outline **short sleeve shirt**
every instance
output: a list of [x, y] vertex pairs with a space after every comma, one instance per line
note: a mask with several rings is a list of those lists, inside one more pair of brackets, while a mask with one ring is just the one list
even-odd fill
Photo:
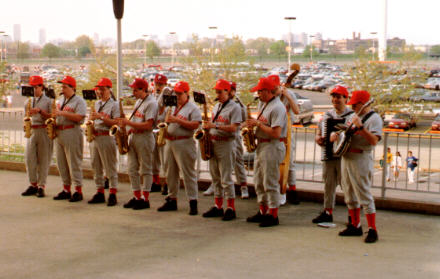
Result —
[[[66, 111], [84, 116], [86, 115], [87, 111], [87, 105], [85, 100], [79, 96], [77, 95], [72, 95], [69, 100], [65, 100], [64, 94], [57, 102], [57, 106], [58, 110], [61, 110], [62, 105], [65, 103], [64, 107], [63, 107], [62, 111]], [[79, 123], [68, 119], [66, 117], [62, 116], [57, 116], [56, 121], [57, 125], [74, 125], [83, 124], [85, 120], [85, 116]]]
[[[229, 101], [225, 107], [221, 111], [214, 123], [218, 123], [219, 126], [226, 125], [235, 124], [239, 124], [242, 122], [241, 111], [239, 106], [233, 101]], [[227, 137], [235, 138], [236, 132], [228, 132], [218, 129], [210, 128], [210, 134], [214, 136]], [[212, 119], [213, 121], [215, 116], [221, 107], [222, 103], [217, 103], [213, 109]]]
[[[363, 124], [364, 128], [373, 134], [379, 137], [380, 139], [382, 136], [382, 132], [383, 122], [381, 117], [377, 113], [373, 113]], [[352, 140], [350, 144], [350, 148], [354, 148], [363, 150], [364, 151], [370, 151], [374, 148], [373, 147], [366, 139], [357, 132], [353, 136]], [[351, 124], [351, 120], [355, 114], [351, 114], [347, 119], [347, 124], [349, 125]], [[366, 114], [365, 114], [360, 116], [361, 120]]]
[[[37, 107], [44, 111], [48, 113], [51, 113], [52, 104], [52, 100], [48, 97], [43, 94], [39, 97], [32, 97], [30, 100], [31, 104], [31, 108], [37, 108]], [[43, 125], [45, 121], [41, 114], [38, 113], [31, 116], [33, 125]], [[25, 112], [26, 110], [27, 105], [29, 101], [29, 100], [28, 100], [25, 105]]]
[[[294, 122], [295, 116], [289, 102], [287, 98], [282, 95], [280, 95], [280, 99], [282, 103], [286, 106], [286, 111], [289, 113], [292, 124]], [[292, 90], [287, 90], [287, 92], [289, 95], [293, 100], [297, 105], [298, 103], [296, 96]]]
[[138, 108], [134, 114], [131, 120], [132, 121], [136, 123], [139, 123], [146, 122], [151, 119], [153, 120], [153, 127], [155, 126], [157, 117], [158, 109], [158, 105], [156, 100], [154, 96], [150, 94], [149, 94], [143, 102], [143, 99], [138, 99], [135, 104], [135, 108]]
[[[119, 103], [114, 100], [110, 97], [106, 102], [101, 100], [97, 101], [95, 104], [95, 111], [105, 118], [110, 119], [119, 118], [120, 116]], [[95, 129], [100, 130], [109, 130], [110, 127], [104, 124], [104, 121], [100, 119], [96, 119], [95, 121], [94, 119]]]
[[[189, 101], [181, 108], [175, 116], [183, 120], [190, 121], [194, 121], [201, 122], [202, 120], [200, 110], [194, 102]], [[171, 136], [177, 137], [178, 136], [187, 136], [191, 137], [195, 131], [191, 130], [185, 128], [177, 123], [170, 123], [166, 132]], [[171, 107], [172, 111], [171, 114], [174, 115], [177, 107]], [[169, 109], [171, 108], [166, 108]]]
[[[258, 120], [262, 122], [266, 125], [272, 128], [277, 127], [281, 127], [281, 133], [280, 138], [285, 138], [287, 133], [287, 117], [285, 105], [281, 102], [279, 98], [276, 97], [267, 103], [263, 103], [260, 107]], [[256, 131], [256, 137], [266, 139], [271, 139], [271, 137], [265, 133], [261, 131], [258, 127]], [[260, 112], [264, 109], [262, 115]]]

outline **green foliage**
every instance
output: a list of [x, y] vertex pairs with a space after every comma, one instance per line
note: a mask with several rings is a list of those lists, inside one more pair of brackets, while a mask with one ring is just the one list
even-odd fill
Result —
[[270, 48], [269, 46], [270, 52], [271, 54], [279, 56], [288, 54], [287, 53], [286, 50], [286, 43], [282, 40], [278, 40], [278, 41], [271, 43]]
[[61, 57], [62, 53], [62, 52], [61, 48], [51, 43], [46, 43], [48, 44], [45, 44], [41, 52], [41, 55], [42, 57], [55, 58]]
[[249, 39], [246, 43], [246, 47], [249, 49], [254, 49], [256, 50], [258, 55], [260, 56], [264, 56], [268, 55], [268, 49], [269, 51], [271, 44], [275, 41], [272, 39], [261, 37], [260, 37], [256, 39]]
[[17, 58], [20, 59], [25, 59], [30, 57], [30, 47], [29, 43], [22, 43], [18, 42], [17, 45], [18, 49], [17, 54]]
[[154, 57], [160, 56], [161, 52], [160, 48], [159, 47], [153, 40], [149, 40], [146, 45], [146, 54], [151, 60]]
[[89, 54], [94, 55], [95, 55], [95, 47], [93, 42], [91, 38], [85, 35], [80, 35], [82, 36], [77, 37], [74, 43], [74, 47], [78, 50], [78, 53], [77, 53], [79, 57], [84, 57]]
[[440, 56], [440, 45], [435, 45], [430, 48], [430, 53], [431, 55], [435, 55]]
[[319, 53], [316, 49], [314, 45], [307, 45], [304, 49], [302, 56], [306, 58], [310, 58], [311, 57], [310, 53], [311, 55], [311, 49], [312, 51], [312, 57], [319, 57], [320, 54]]

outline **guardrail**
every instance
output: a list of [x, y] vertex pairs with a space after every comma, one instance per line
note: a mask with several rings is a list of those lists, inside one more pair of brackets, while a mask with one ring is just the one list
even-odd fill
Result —
[[[382, 197], [386, 196], [386, 190], [394, 190], [425, 193], [440, 194], [440, 135], [432, 134], [421, 134], [397, 132], [384, 132], [383, 137], [373, 151], [374, 164], [373, 187], [381, 189]], [[296, 180], [302, 181], [322, 183], [321, 147], [316, 144], [314, 140], [316, 128], [312, 127], [294, 127], [295, 152], [294, 153], [296, 173]], [[0, 160], [13, 161], [24, 161], [24, 152], [26, 141], [22, 127], [23, 111], [0, 112]], [[396, 180], [390, 167], [390, 178], [387, 182], [386, 171], [389, 164], [385, 161], [381, 167], [380, 162], [389, 146], [394, 157], [398, 150], [402, 158], [402, 167]], [[414, 183], [409, 183], [405, 160], [410, 149], [419, 160], [414, 177]], [[209, 162], [202, 161], [198, 155], [197, 168], [198, 178], [209, 178]], [[253, 173], [253, 154], [245, 153], [244, 163], [247, 168], [248, 181], [252, 181]], [[84, 140], [84, 167], [90, 167], [89, 143]], [[127, 172], [127, 156], [119, 156], [119, 172]], [[51, 163], [55, 164], [55, 155]]]

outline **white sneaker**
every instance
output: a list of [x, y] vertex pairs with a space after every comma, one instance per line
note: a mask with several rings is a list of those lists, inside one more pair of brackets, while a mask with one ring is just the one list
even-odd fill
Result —
[[208, 189], [203, 192], [203, 195], [206, 196], [210, 196], [214, 194], [214, 188], [213, 184], [211, 184]]
[[286, 194], [280, 194], [280, 205], [285, 205], [286, 203]]
[[242, 186], [241, 189], [241, 198], [244, 199], [249, 199], [249, 195], [248, 188], [247, 186]]

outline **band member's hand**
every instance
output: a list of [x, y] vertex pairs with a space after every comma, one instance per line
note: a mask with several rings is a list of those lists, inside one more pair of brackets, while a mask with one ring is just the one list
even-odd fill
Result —
[[280, 86], [280, 90], [281, 94], [282, 95], [286, 96], [287, 94], [287, 90], [284, 84], [282, 85], [284, 86]]
[[66, 112], [65, 111], [61, 111], [57, 109], [56, 108], [53, 112], [54, 115], [57, 116], [64, 116]]
[[37, 108], [39, 107], [35, 108], [31, 108], [29, 112], [31, 116], [32, 115], [37, 114], [40, 112], [41, 112], [41, 108]]
[[91, 112], [90, 119], [92, 120], [101, 119], [101, 115], [98, 113], [97, 112], [93, 112], [92, 114]]
[[165, 122], [170, 123], [178, 123], [179, 118], [171, 115], [169, 115], [168, 118], [165, 119]]
[[209, 121], [203, 121], [202, 128], [204, 129], [208, 129], [215, 128], [215, 124]]
[[128, 126], [129, 120], [125, 118], [117, 118], [118, 124], [118, 126], [123, 127], [125, 127], [127, 124]]
[[315, 138], [315, 140], [317, 144], [322, 146], [323, 144], [324, 146], [324, 137], [322, 137], [318, 135], [316, 135]]
[[352, 119], [353, 124], [358, 128], [362, 126], [363, 125], [361, 119], [356, 115], [354, 115]]
[[330, 142], [334, 142], [338, 140], [339, 138], [339, 133], [332, 132], [330, 135]]
[[245, 122], [247, 127], [253, 127], [258, 125], [258, 120], [254, 119], [247, 119]]

